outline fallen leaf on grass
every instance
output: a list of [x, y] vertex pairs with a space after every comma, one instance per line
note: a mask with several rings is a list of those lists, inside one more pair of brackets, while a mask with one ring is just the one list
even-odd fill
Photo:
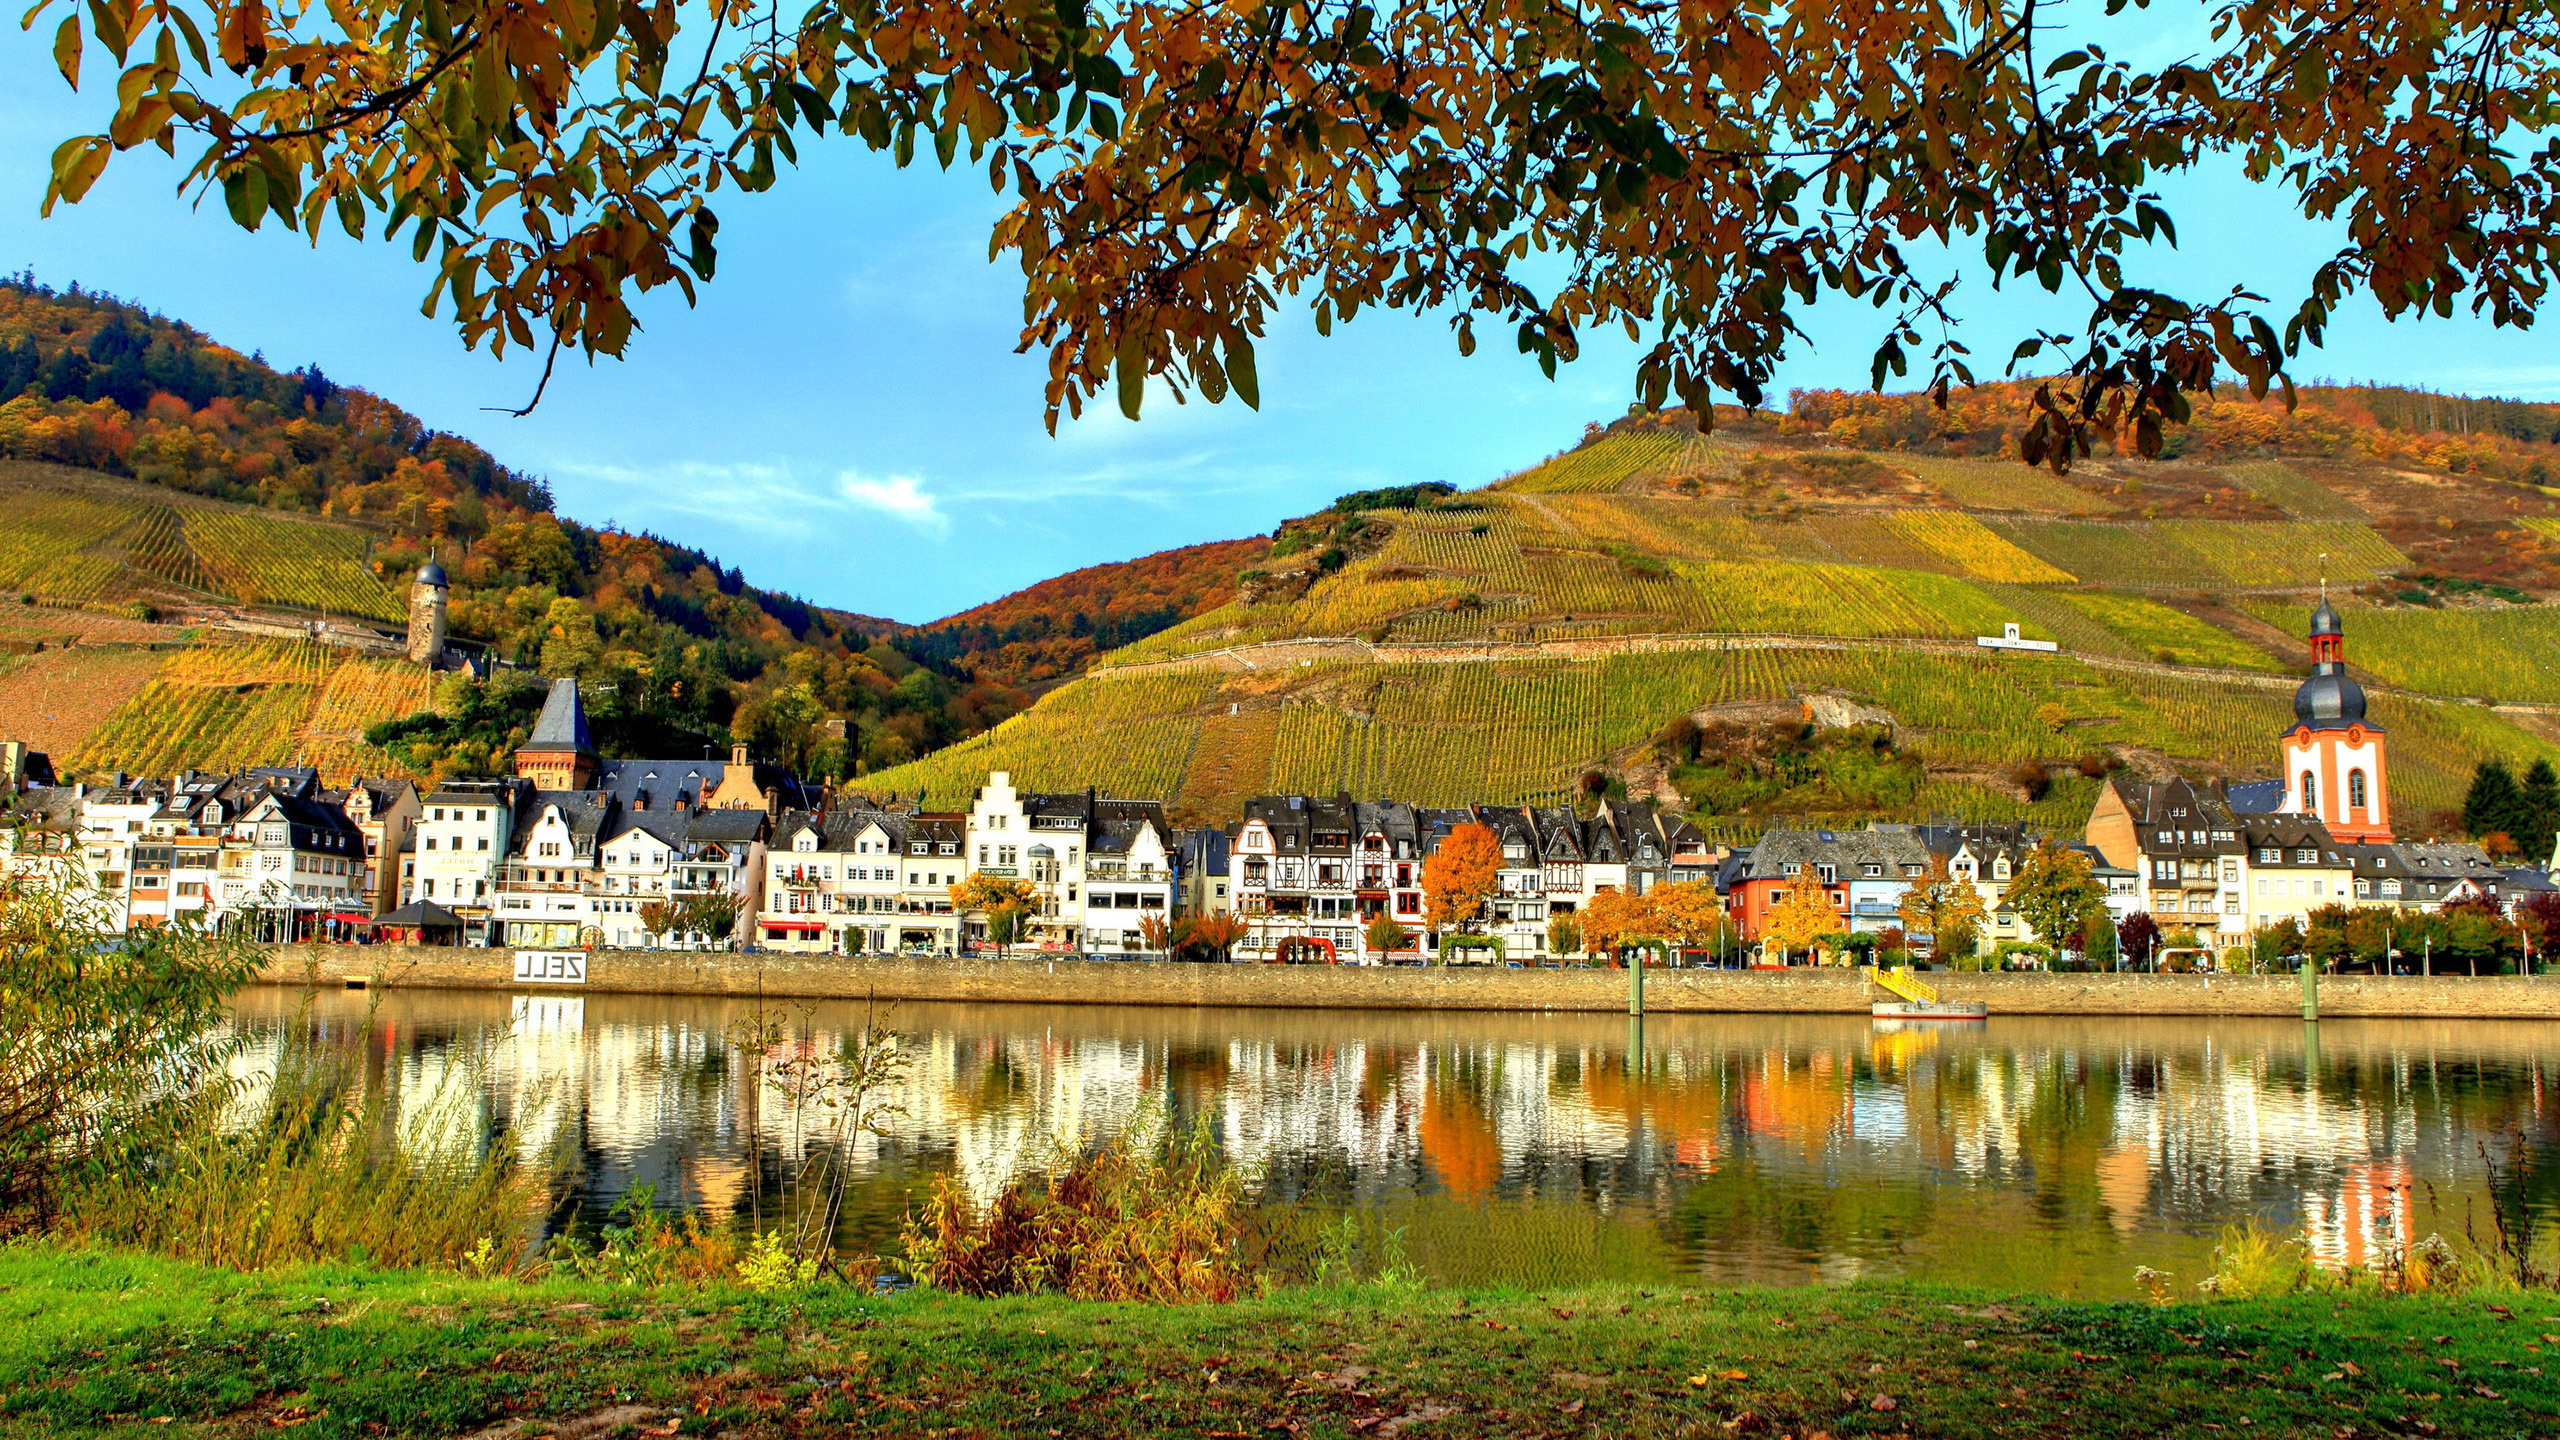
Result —
[[1559, 1408], [1563, 1413], [1569, 1415], [1579, 1414], [1584, 1408], [1586, 1402], [1579, 1398]]
[[1737, 1369], [1731, 1369], [1723, 1371], [1716, 1372], [1716, 1378], [1729, 1381], [1743, 1381], [1749, 1378], [1748, 1372]]
[[2353, 1361], [2347, 1361], [2340, 1364], [2339, 1369], [2349, 1377], [2361, 1377], [2366, 1372]]
[[1483, 1322], [1484, 1327], [1492, 1330], [1501, 1331], [1511, 1330], [1515, 1327], [1501, 1321], [1488, 1319]]
[[2472, 1392], [2479, 1397], [2494, 1399], [2501, 1398], [2498, 1392], [2484, 1385], [2475, 1385]]
[[1898, 1409], [1898, 1403], [1892, 1396], [1879, 1394], [1872, 1399], [1869, 1404], [1870, 1409], [1881, 1412], [1889, 1412]]

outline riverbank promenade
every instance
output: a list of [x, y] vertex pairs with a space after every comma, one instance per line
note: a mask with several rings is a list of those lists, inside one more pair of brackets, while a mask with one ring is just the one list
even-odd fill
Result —
[[[1196, 964], [1029, 956], [919, 959], [673, 951], [526, 951], [436, 947], [298, 945], [274, 947], [261, 978], [268, 985], [575, 993], [1197, 1007], [1625, 1012], [1628, 975], [1619, 969]], [[1992, 973], [1932, 973], [1929, 978], [1948, 1001], [1983, 1001], [1994, 1014], [2299, 1016], [2302, 992], [2296, 976]], [[2324, 1018], [2560, 1019], [2560, 977], [2387, 977], [2323, 976], [2318, 1001]], [[1786, 970], [1647, 969], [1643, 1002], [1649, 1013], [1755, 1013], [1865, 1014], [1876, 994], [1855, 969], [1806, 967]]]

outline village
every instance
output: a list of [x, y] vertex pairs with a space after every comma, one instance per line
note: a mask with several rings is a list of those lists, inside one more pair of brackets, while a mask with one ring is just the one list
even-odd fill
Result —
[[[2543, 869], [2468, 841], [2401, 841], [2391, 823], [2384, 733], [2346, 672], [2339, 614], [2325, 602], [2312, 619], [2313, 672], [2298, 687], [2295, 727], [2272, 740], [2286, 779], [2248, 783], [2111, 776], [2076, 837], [2013, 822], [1877, 823], [1854, 829], [1772, 827], [1748, 845], [1714, 842], [1680, 816], [1637, 801], [1440, 807], [1300, 794], [1255, 797], [1231, 827], [1177, 828], [1159, 801], [1020, 789], [998, 770], [961, 807], [828, 790], [733, 746], [727, 759], [606, 759], [596, 752], [576, 681], [554, 680], [535, 727], [502, 777], [363, 779], [335, 789], [307, 766], [56, 783], [46, 759], [13, 742], [0, 751], [13, 801], [0, 834], [0, 864], [74, 887], [102, 929], [198, 924], [280, 941], [416, 943], [523, 949], [738, 949], [807, 955], [944, 957], [1020, 948], [1034, 954], [1336, 963], [1584, 964], [1646, 941], [1669, 963], [1732, 966], [1851, 962], [2248, 969], [2298, 964], [2315, 931], [2357, 913], [2481, 917], [2443, 956], [2448, 970], [2533, 964], [2533, 947], [2560, 895]], [[2435, 932], [2385, 921], [2381, 941], [2331, 949], [2327, 962], [2434, 972]], [[423, 573], [414, 649], [432, 658], [443, 616]]]

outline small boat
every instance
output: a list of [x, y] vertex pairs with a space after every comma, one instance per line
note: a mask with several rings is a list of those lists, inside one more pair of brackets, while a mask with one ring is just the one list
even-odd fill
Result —
[[1888, 970], [1866, 966], [1865, 973], [1869, 981], [1889, 992], [1895, 998], [1875, 1001], [1871, 1006], [1871, 1015], [1878, 1019], [1922, 1021], [1972, 1021], [1987, 1019], [1987, 1005], [1981, 1002], [1954, 1002], [1943, 1000], [1934, 987], [1918, 980], [1905, 970]]
[[1895, 1000], [1874, 1002], [1871, 1007], [1871, 1017], [1881, 1020], [1914, 1021], [1977, 1021], [1987, 1019], [1987, 1005], [1981, 1002], [1920, 1002]]

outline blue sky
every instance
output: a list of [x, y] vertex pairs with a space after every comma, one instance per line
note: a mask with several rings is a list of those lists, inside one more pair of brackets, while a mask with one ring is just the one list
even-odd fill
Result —
[[[192, 210], [173, 193], [179, 167], [149, 150], [120, 155], [89, 199], [38, 219], [49, 152], [64, 136], [104, 128], [103, 71], [75, 98], [52, 71], [47, 36], [0, 30], [0, 268], [105, 290], [193, 323], [226, 343], [370, 389], [552, 483], [565, 514], [671, 534], [742, 566], [753, 581], [830, 605], [907, 620], [932, 619], [1076, 567], [1264, 530], [1350, 489], [1428, 479], [1478, 485], [1572, 444], [1584, 422], [1625, 412], [1636, 350], [1620, 336], [1596, 336], [1554, 382], [1499, 342], [1462, 360], [1440, 319], [1371, 312], [1324, 340], [1292, 313], [1259, 350], [1263, 409], [1152, 402], [1134, 426], [1111, 411], [1044, 432], [1038, 356], [1017, 356], [1020, 270], [986, 260], [986, 234], [1000, 207], [979, 173], [900, 170], [851, 142], [803, 146], [806, 165], [765, 196], [734, 196], [722, 207], [721, 270], [696, 309], [661, 291], [625, 362], [564, 363], [541, 408], [523, 420], [496, 413], [530, 394], [534, 366], [463, 350], [448, 323], [418, 313], [429, 275], [399, 246], [238, 231], [218, 205]], [[2192, 177], [2169, 194], [2183, 244], [2130, 268], [2202, 296], [2244, 281], [2288, 309], [2338, 233], [2290, 214], [2285, 196], [2226, 173]], [[2301, 377], [2375, 378], [2455, 390], [2560, 399], [2560, 363], [2531, 335], [2468, 319], [2387, 325], [2367, 300], [2338, 316], [2325, 353], [2296, 366]], [[1780, 386], [1862, 386], [1882, 320], [1866, 306], [1833, 301], [1806, 317], [1812, 341], [1783, 368]], [[1975, 274], [1966, 283], [1967, 343], [1995, 369], [2027, 325], [2080, 320], [2031, 285], [1993, 295]]]

